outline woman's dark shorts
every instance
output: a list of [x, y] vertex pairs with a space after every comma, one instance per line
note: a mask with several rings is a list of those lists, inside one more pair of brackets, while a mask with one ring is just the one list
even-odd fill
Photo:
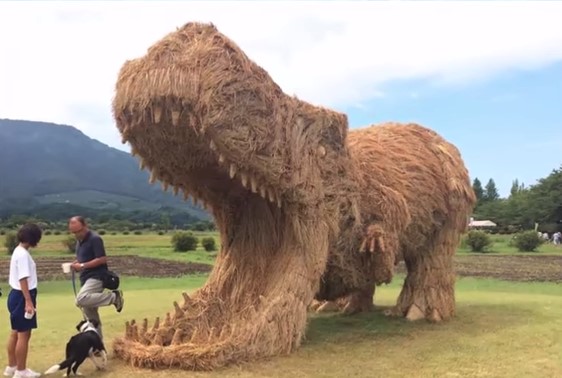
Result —
[[[37, 314], [35, 313], [32, 319], [26, 319], [24, 315], [25, 313], [25, 299], [21, 290], [12, 289], [7, 299], [7, 305], [10, 315], [11, 329], [19, 332], [23, 332], [37, 328]], [[36, 306], [37, 289], [32, 289], [30, 292], [31, 299], [34, 307]]]

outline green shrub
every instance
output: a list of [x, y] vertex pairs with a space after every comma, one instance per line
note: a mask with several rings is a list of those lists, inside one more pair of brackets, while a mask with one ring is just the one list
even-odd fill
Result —
[[123, 231], [123, 235], [129, 235], [130, 232], [128, 231]]
[[492, 245], [492, 241], [490, 237], [486, 232], [477, 230], [473, 230], [468, 233], [466, 242], [471, 249], [472, 252], [488, 252], [489, 250], [488, 248]]
[[158, 231], [158, 235], [164, 235], [164, 231]]
[[104, 235], [106, 234], [106, 230], [100, 229], [102, 230], [97, 231], [98, 235]]
[[462, 235], [459, 245], [459, 248], [469, 248], [468, 243], [468, 235], [466, 234], [464, 235]]
[[4, 245], [6, 249], [8, 254], [11, 255], [16, 247], [17, 247], [19, 243], [17, 239], [17, 234], [14, 232], [7, 232], [5, 235]]
[[207, 238], [203, 238], [201, 242], [204, 249], [208, 252], [215, 251], [216, 249], [216, 243], [214, 238], [212, 237], [205, 237]]
[[514, 235], [509, 239], [508, 244], [507, 242], [508, 247], [516, 248], [516, 245], [517, 235], [518, 234]]
[[520, 231], [520, 227], [512, 225], [508, 225], [507, 228], [507, 233], [510, 234], [514, 234]]
[[190, 232], [178, 232], [173, 235], [172, 240], [172, 244], [175, 251], [183, 252], [196, 250], [198, 242], [198, 239]]
[[77, 241], [75, 237], [73, 236], [68, 236], [60, 242], [62, 243], [62, 244], [65, 249], [65, 251], [73, 254], [75, 253], [75, 249]]
[[111, 232], [111, 235], [115, 235], [118, 233], [114, 232]]
[[0, 230], [0, 235], [5, 235], [6, 233], [6, 231], [4, 230]]
[[44, 233], [44, 235], [51, 235], [52, 233], [52, 231], [48, 230], [47, 229]]
[[142, 235], [142, 231], [138, 230], [136, 230], [135, 232], [134, 230], [134, 235]]
[[535, 231], [526, 231], [517, 234], [513, 239], [513, 245], [521, 252], [534, 252], [542, 244], [542, 240]]

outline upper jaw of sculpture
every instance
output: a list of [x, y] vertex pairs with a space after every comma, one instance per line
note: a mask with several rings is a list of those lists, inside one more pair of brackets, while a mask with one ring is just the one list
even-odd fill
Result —
[[[132, 154], [140, 157], [140, 166], [151, 171], [151, 182], [160, 181], [164, 190], [171, 188], [176, 194], [181, 190], [185, 197], [190, 196], [212, 207], [228, 198], [258, 195], [273, 205], [282, 208], [281, 176], [270, 169], [280, 157], [267, 156], [267, 151], [254, 151], [246, 157], [236, 152], [243, 150], [242, 143], [252, 143], [249, 129], [242, 127], [238, 133], [229, 132], [226, 139], [220, 128], [204, 127], [189, 112], [179, 106], [161, 105], [167, 101], [159, 100], [143, 109], [126, 109], [116, 116], [118, 126], [122, 133], [123, 141], [130, 143]], [[232, 140], [234, 134], [243, 135], [245, 140]]]

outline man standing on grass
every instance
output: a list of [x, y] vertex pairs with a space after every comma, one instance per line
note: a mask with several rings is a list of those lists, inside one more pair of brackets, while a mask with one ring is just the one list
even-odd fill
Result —
[[124, 300], [122, 290], [104, 291], [102, 277], [108, 271], [107, 258], [102, 238], [96, 233], [90, 230], [84, 218], [80, 216], [75, 216], [70, 218], [68, 226], [69, 230], [77, 239], [76, 253], [76, 260], [72, 263], [71, 268], [75, 271], [80, 273], [80, 281], [81, 287], [76, 299], [76, 305], [82, 309], [86, 318], [90, 320], [97, 320], [99, 324], [98, 329], [98, 333], [102, 337], [102, 330], [101, 321], [98, 310], [100, 306], [114, 305], [118, 313], [122, 311]]

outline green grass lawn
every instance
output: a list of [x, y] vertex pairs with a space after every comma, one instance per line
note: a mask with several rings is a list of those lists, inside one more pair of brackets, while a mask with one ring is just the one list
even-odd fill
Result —
[[[300, 349], [294, 354], [209, 373], [190, 373], [174, 370], [152, 372], [128, 367], [118, 360], [111, 358], [107, 372], [95, 372], [90, 361], [83, 365], [82, 373], [92, 376], [131, 377], [138, 372], [144, 377], [341, 377], [562, 377], [562, 286], [551, 283], [515, 283], [484, 279], [462, 278], [457, 283], [457, 315], [452, 321], [436, 325], [425, 323], [410, 323], [400, 319], [388, 319], [378, 310], [373, 313], [350, 317], [331, 314], [311, 315], [307, 338]], [[72, 287], [68, 281], [41, 282], [38, 307], [39, 327], [33, 334], [30, 353], [30, 367], [42, 371], [62, 358], [67, 339], [73, 334], [75, 324], [80, 318], [80, 311], [74, 307]], [[205, 282], [205, 276], [176, 279], [146, 279], [126, 277], [121, 283], [127, 297], [124, 311], [118, 315], [113, 307], [101, 308], [105, 336], [109, 349], [113, 338], [123, 334], [125, 320], [149, 318], [151, 323], [155, 316], [161, 316], [172, 309], [172, 300], [181, 300], [181, 291], [193, 291]], [[397, 277], [391, 285], [377, 288], [376, 304], [380, 306], [393, 305], [401, 285], [402, 277]], [[0, 338], [6, 340], [8, 330], [7, 313], [4, 309]], [[3, 353], [2, 363], [7, 362]]]
[[[106, 250], [109, 256], [116, 255], [134, 255], [180, 261], [185, 261], [212, 264], [216, 256], [216, 252], [206, 252], [201, 245], [201, 239], [207, 237], [211, 237], [215, 238], [217, 250], [220, 248], [220, 239], [217, 232], [194, 232], [194, 235], [200, 240], [196, 251], [191, 251], [183, 253], [173, 251], [171, 240], [173, 232], [170, 232], [161, 236], [156, 233], [144, 233], [140, 235], [118, 233], [117, 235], [106, 234], [102, 236]], [[56, 235], [50, 235], [44, 235], [39, 245], [32, 252], [34, 256], [72, 256], [72, 254], [66, 251], [62, 241], [70, 236], [66, 234]], [[0, 254], [1, 258], [9, 258], [8, 254]]]

